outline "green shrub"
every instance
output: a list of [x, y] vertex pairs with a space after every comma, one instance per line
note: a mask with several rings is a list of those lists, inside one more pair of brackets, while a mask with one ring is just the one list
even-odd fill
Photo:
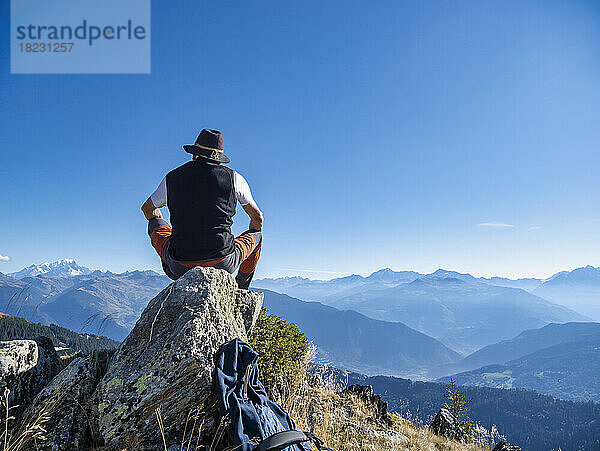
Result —
[[259, 355], [258, 364], [260, 372], [260, 379], [270, 395], [275, 391], [281, 396], [285, 397], [298, 386], [305, 375], [309, 340], [298, 328], [295, 324], [289, 323], [279, 317], [268, 313], [266, 309], [262, 308], [251, 337], [250, 344]]

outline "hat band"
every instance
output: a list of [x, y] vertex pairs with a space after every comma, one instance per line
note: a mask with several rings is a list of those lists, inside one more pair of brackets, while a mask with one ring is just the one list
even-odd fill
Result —
[[224, 151], [221, 149], [219, 149], [207, 147], [196, 143], [195, 142], [194, 146], [199, 147], [206, 150], [210, 150], [210, 151], [222, 153]]

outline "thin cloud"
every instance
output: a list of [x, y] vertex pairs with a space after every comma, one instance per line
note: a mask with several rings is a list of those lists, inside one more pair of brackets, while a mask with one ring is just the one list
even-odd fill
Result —
[[542, 230], [542, 227], [540, 226], [531, 226], [527, 229], [530, 231], [538, 231]]
[[512, 224], [495, 222], [483, 222], [485, 223], [481, 223], [477, 224], [478, 227], [482, 227], [501, 228], [512, 228], [516, 227]]
[[8, 262], [12, 259], [8, 256], [5, 256], [1, 254], [0, 255], [0, 261], [4, 262]]

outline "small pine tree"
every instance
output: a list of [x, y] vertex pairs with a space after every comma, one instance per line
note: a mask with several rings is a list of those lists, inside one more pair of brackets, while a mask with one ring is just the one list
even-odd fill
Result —
[[447, 409], [452, 413], [459, 423], [460, 426], [463, 431], [468, 437], [472, 436], [474, 425], [466, 412], [470, 409], [468, 407], [472, 400], [471, 398], [466, 398], [465, 394], [461, 392], [454, 379], [450, 378], [449, 384], [445, 385], [445, 397], [448, 401], [444, 403], [443, 407]]

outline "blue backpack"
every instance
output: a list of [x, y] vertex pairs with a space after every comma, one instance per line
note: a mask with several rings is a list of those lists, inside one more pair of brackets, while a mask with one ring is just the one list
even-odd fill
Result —
[[311, 451], [310, 441], [320, 450], [330, 450], [322, 446], [322, 441], [310, 433], [299, 431], [292, 419], [279, 405], [269, 400], [264, 387], [258, 377], [259, 373], [257, 363], [258, 354], [246, 343], [237, 338], [224, 344], [215, 356], [215, 372], [214, 376], [216, 393], [221, 415], [229, 419], [229, 431], [236, 451]]

